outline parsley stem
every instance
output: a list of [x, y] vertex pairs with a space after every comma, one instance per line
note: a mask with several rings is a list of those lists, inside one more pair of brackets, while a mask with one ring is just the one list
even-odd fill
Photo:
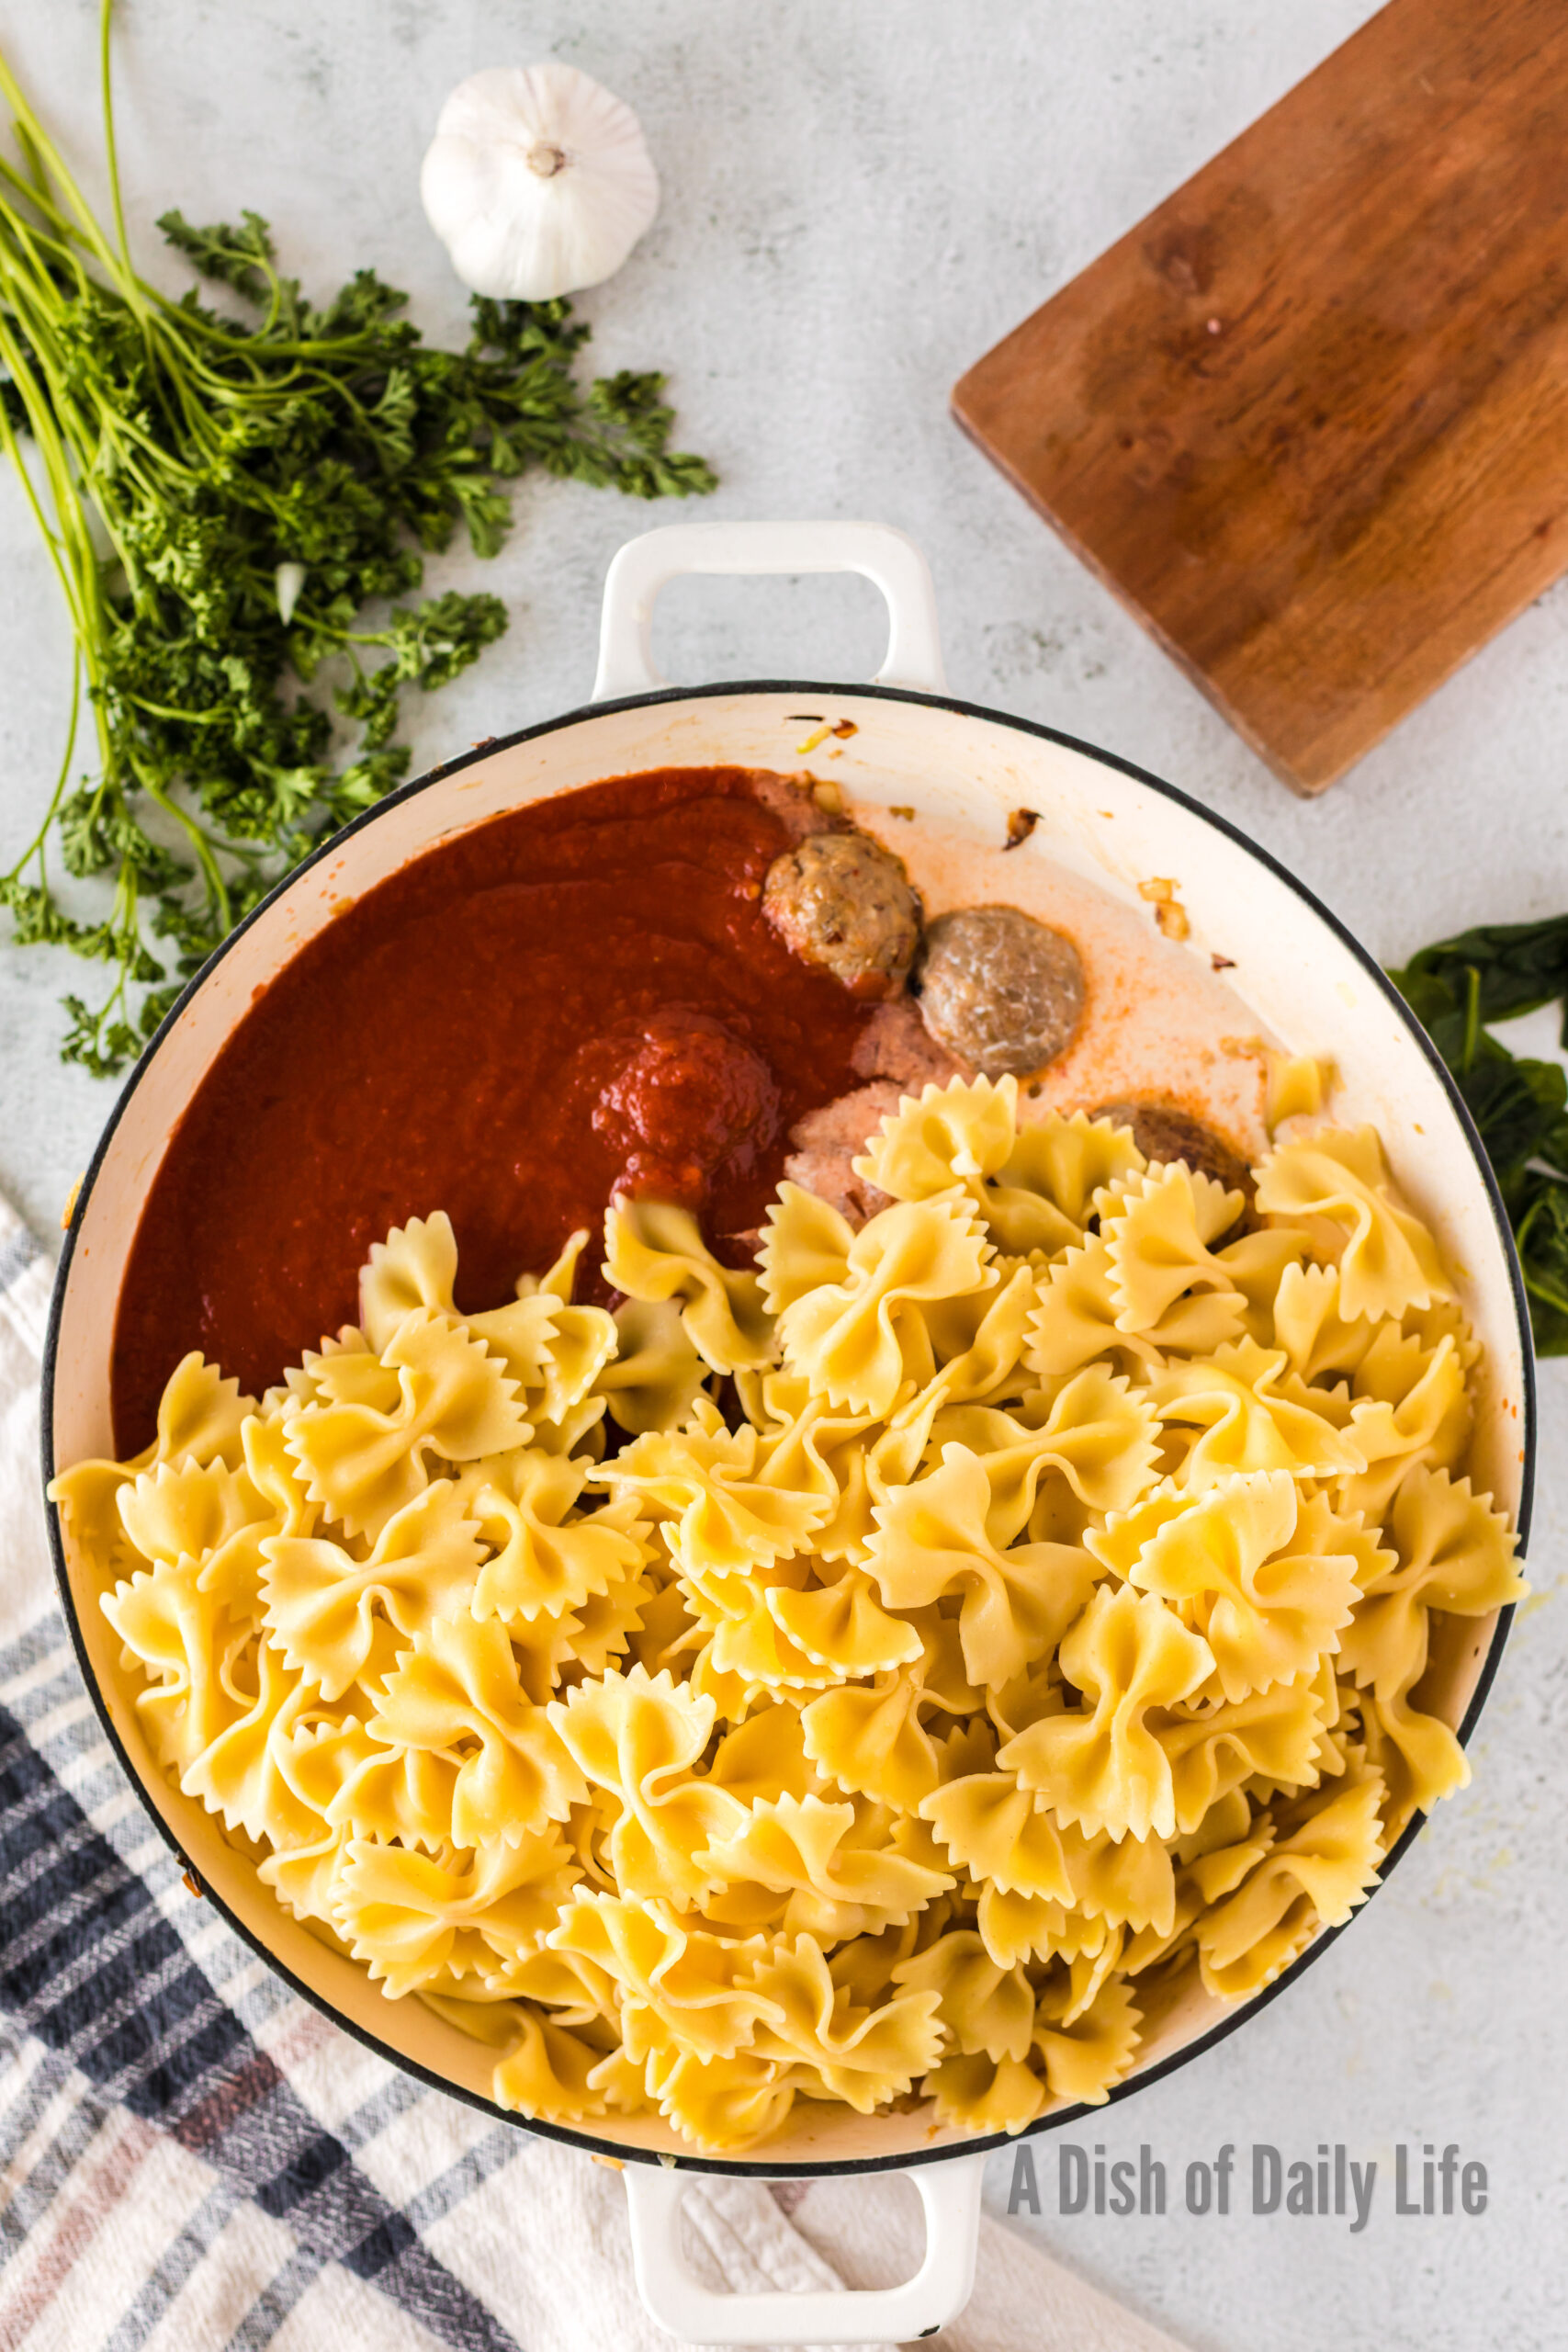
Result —
[[[112, 281], [118, 275], [118, 261], [56, 147], [48, 136], [15, 79], [4, 54], [0, 51], [0, 88], [18, 124], [26, 130], [29, 157], [46, 170], [63, 193], [80, 226], [73, 232], [88, 247]], [[105, 39], [107, 18], [113, 0], [104, 0]]]
[[100, 16], [99, 57], [101, 102], [107, 175], [119, 259], [119, 288], [131, 308], [137, 312], [145, 336], [150, 336], [150, 322], [141, 296], [141, 284], [132, 265], [123, 208], [122, 188], [118, 159], [112, 85], [110, 38], [113, 0], [103, 0]]
[[138, 775], [141, 786], [160, 808], [185, 831], [197, 856], [214, 910], [221, 922], [224, 933], [231, 927], [232, 920], [228, 889], [214, 855], [209, 834], [171, 798], [160, 780], [145, 770]]
[[[24, 232], [36, 243], [48, 247], [54, 259], [54, 266], [67, 268], [85, 281], [86, 277], [75, 251], [75, 242], [71, 227], [45, 191], [19, 174], [4, 157], [0, 157], [0, 182], [11, 187], [52, 224], [52, 231], [36, 226], [7, 209], [9, 224], [17, 234]], [[22, 125], [17, 126], [18, 141], [28, 147], [31, 143]]]
[[201, 710], [179, 708], [161, 704], [132, 693], [127, 693], [124, 697], [128, 703], [152, 716], [188, 725], [221, 725], [227, 723], [228, 714], [220, 710]]
[[5, 879], [14, 880], [36, 860], [39, 865], [40, 879], [45, 877], [47, 840], [64, 795], [74, 753], [80, 714], [83, 663], [79, 645], [73, 653], [71, 695], [64, 748], [54, 787], [39, 829]]

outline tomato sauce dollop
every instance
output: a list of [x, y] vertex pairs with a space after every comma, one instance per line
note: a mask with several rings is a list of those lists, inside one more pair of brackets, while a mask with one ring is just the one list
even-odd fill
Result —
[[116, 1444], [123, 1456], [151, 1441], [161, 1390], [181, 1355], [196, 1348], [256, 1395], [326, 1333], [357, 1318], [357, 1272], [371, 1244], [411, 1217], [448, 1211], [459, 1246], [458, 1307], [474, 1313], [510, 1298], [519, 1273], [543, 1271], [577, 1227], [591, 1227], [582, 1289], [603, 1297], [598, 1241], [606, 1202], [616, 1188], [682, 1200], [716, 1239], [760, 1223], [798, 1117], [859, 1083], [851, 1057], [872, 1008], [788, 952], [761, 911], [761, 883], [791, 836], [740, 769], [705, 768], [626, 775], [512, 811], [427, 852], [337, 915], [266, 988], [224, 1046], [174, 1133], [141, 1215], [118, 1306], [112, 1372]]

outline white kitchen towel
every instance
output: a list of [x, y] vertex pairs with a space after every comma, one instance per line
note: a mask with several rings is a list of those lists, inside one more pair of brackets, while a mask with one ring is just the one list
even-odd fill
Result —
[[[3, 1202], [0, 1208], [0, 2352], [657, 2352], [670, 2343], [642, 2311], [632, 2275], [624, 2190], [617, 2171], [420, 2086], [300, 2002], [190, 1890], [111, 1752], [83, 1684], [51, 1579], [39, 1483], [38, 1385], [51, 1264]], [[908, 2185], [877, 2177], [798, 2185], [694, 2178], [686, 2200], [692, 2261], [711, 2286], [737, 2288], [888, 2284], [918, 2267], [921, 2221]], [[955, 2352], [1176, 2352], [1171, 2340], [1049, 2260], [1019, 2234], [985, 2220], [974, 2301], [941, 2340]]]

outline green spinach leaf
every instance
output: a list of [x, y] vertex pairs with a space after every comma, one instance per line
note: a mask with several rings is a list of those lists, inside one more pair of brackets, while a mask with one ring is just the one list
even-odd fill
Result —
[[1429, 1033], [1468, 1106], [1492, 1164], [1515, 1235], [1529, 1298], [1536, 1348], [1540, 1354], [1568, 1353], [1568, 1077], [1559, 1064], [1514, 1055], [1485, 1025], [1563, 999], [1568, 1024], [1568, 916], [1528, 924], [1482, 926], [1425, 948], [1391, 977]]

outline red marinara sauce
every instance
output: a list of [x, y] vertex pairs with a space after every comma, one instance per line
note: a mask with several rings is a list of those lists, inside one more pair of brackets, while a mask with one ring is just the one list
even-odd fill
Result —
[[792, 836], [739, 768], [636, 774], [521, 808], [434, 848], [339, 913], [266, 988], [225, 1045], [175, 1131], [142, 1211], [118, 1310], [112, 1386], [116, 1443], [123, 1457], [152, 1439], [162, 1388], [180, 1357], [196, 1348], [256, 1395], [326, 1333], [357, 1318], [357, 1268], [390, 1227], [445, 1207], [459, 1242], [458, 1306], [474, 1313], [509, 1299], [520, 1272], [543, 1271], [576, 1227], [591, 1227], [587, 1289], [603, 1297], [596, 1236], [615, 1187], [682, 1199], [716, 1238], [757, 1226], [777, 1180], [794, 1121], [859, 1082], [850, 1057], [872, 1008], [787, 951], [760, 910], [761, 879]]

